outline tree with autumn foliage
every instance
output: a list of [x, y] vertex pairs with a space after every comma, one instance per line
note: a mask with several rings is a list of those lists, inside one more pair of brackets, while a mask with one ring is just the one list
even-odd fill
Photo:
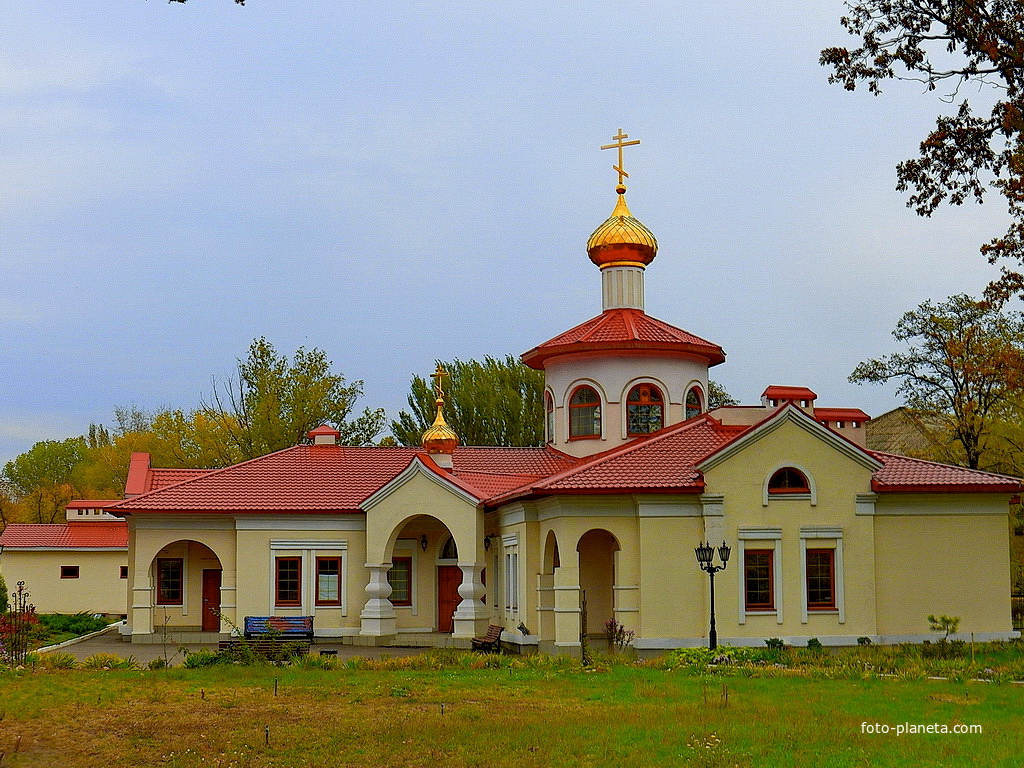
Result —
[[902, 316], [891, 335], [905, 346], [905, 350], [860, 363], [849, 377], [850, 382], [879, 384], [895, 381], [908, 407], [945, 425], [957, 452], [946, 459], [971, 468], [990, 468], [985, 458], [1004, 448], [998, 433], [1011, 418], [1024, 393], [1024, 315], [1018, 312], [1005, 312], [961, 293], [935, 305], [930, 299]]
[[342, 445], [370, 445], [385, 426], [384, 410], [366, 408], [358, 415], [352, 414], [356, 402], [363, 392], [363, 381], [347, 382], [344, 376], [332, 370], [332, 363], [322, 349], [299, 347], [291, 358], [278, 352], [270, 342], [261, 337], [251, 343], [247, 358], [238, 360], [236, 375], [214, 383], [214, 392], [200, 410], [208, 422], [207, 434], [218, 434], [225, 442], [225, 449], [238, 460], [249, 459], [299, 444], [310, 430], [327, 423], [340, 431]]
[[[886, 81], [921, 82], [928, 91], [940, 90], [946, 103], [959, 103], [953, 114], [940, 116], [919, 147], [919, 156], [897, 165], [897, 190], [910, 192], [908, 203], [920, 216], [930, 216], [942, 203], [961, 205], [970, 198], [980, 203], [990, 187], [1005, 198], [1011, 218], [1009, 229], [980, 247], [991, 263], [1002, 262], [1001, 277], [989, 286], [987, 298], [999, 301], [1015, 294], [1024, 295], [1024, 277], [1019, 270], [1024, 260], [1024, 5], [1018, 0], [864, 0], [846, 3], [848, 13], [840, 19], [843, 28], [858, 40], [855, 47], [830, 47], [821, 51], [820, 63], [833, 69], [828, 80], [852, 91], [862, 84], [877, 96]], [[969, 83], [982, 90], [985, 107], [977, 109], [959, 93]]]

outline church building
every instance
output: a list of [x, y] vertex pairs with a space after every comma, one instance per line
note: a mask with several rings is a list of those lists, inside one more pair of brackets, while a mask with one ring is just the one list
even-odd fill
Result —
[[128, 522], [127, 632], [133, 642], [158, 642], [166, 629], [199, 641], [224, 637], [247, 616], [313, 616], [316, 636], [361, 645], [451, 645], [465, 647], [491, 624], [502, 625], [505, 647], [578, 654], [582, 635], [600, 635], [610, 618], [636, 634], [632, 643], [640, 653], [709, 643], [710, 581], [695, 559], [695, 548], [707, 541], [730, 557], [714, 580], [718, 643], [761, 646], [768, 637], [803, 646], [812, 637], [826, 644], [917, 642], [929, 636], [928, 614], [959, 616], [961, 635], [981, 640], [1013, 637], [1009, 593], [1008, 502], [1022, 488], [1018, 479], [868, 450], [863, 439], [866, 414], [856, 408], [820, 408], [815, 392], [800, 386], [767, 386], [758, 405], [709, 408], [709, 369], [726, 361], [721, 346], [646, 314], [643, 279], [657, 252], [656, 238], [627, 207], [622, 158], [625, 134], [616, 135], [619, 178], [612, 215], [592, 233], [585, 249], [599, 272], [604, 311], [522, 354], [524, 364], [544, 372], [545, 447], [465, 447], [444, 421], [443, 371], [437, 371], [437, 416], [418, 447], [354, 447], [339, 445], [339, 432], [328, 425], [309, 432], [309, 442], [223, 469], [191, 472], [172, 483], [160, 482], [145, 453], [133, 457], [126, 498], [104, 510]]

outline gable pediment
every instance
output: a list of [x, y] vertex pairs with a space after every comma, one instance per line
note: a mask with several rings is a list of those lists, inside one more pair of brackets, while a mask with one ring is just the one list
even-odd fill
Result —
[[[881, 468], [882, 464], [863, 449], [817, 422], [796, 406], [787, 405], [766, 420], [727, 444], [698, 464], [697, 469], [704, 473], [726, 462], [765, 440], [775, 438], [784, 441], [792, 441], [791, 435], [809, 436], [820, 445], [822, 450], [828, 450], [842, 456], [872, 472]], [[808, 451], [805, 446], [802, 451]]]

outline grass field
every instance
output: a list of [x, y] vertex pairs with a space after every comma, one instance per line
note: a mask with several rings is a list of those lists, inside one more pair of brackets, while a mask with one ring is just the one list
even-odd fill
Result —
[[[647, 665], [607, 664], [586, 672], [577, 665], [541, 662], [521, 668], [469, 669], [465, 656], [439, 660], [393, 660], [391, 669], [271, 667], [216, 666], [202, 669], [21, 671], [0, 673], [0, 766], [182, 766], [609, 766], [880, 766], [943, 765], [1020, 766], [1024, 752], [1024, 687], [1010, 683], [954, 682], [868, 675], [866, 679], [830, 679], [827, 670], [733, 669], [715, 671]], [[895, 727], [900, 724], [981, 725], [981, 734], [873, 734], [861, 732], [864, 722]]]

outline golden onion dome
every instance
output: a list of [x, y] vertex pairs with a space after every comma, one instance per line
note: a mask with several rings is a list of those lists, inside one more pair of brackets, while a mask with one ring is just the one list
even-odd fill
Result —
[[654, 260], [657, 250], [657, 242], [652, 232], [641, 222], [632, 215], [625, 201], [625, 186], [620, 184], [615, 188], [619, 196], [611, 216], [595, 230], [588, 240], [587, 249], [590, 259], [601, 268], [612, 266], [645, 266]]
[[443, 399], [439, 397], [436, 401], [437, 413], [433, 424], [423, 433], [421, 443], [423, 447], [430, 454], [452, 454], [459, 443], [458, 435], [447, 424], [443, 416]]

